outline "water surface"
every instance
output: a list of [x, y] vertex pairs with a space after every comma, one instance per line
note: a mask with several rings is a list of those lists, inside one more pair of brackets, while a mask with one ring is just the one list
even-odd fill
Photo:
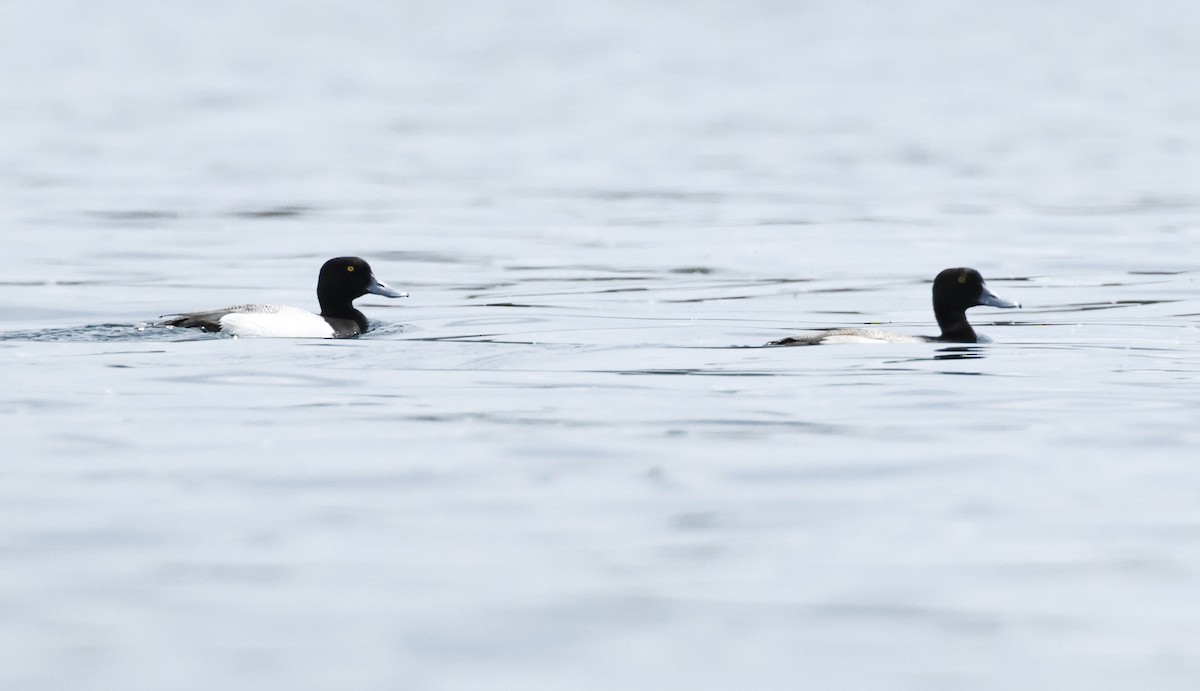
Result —
[[[0, 228], [7, 268], [0, 280], [0, 412], [7, 449], [0, 467], [0, 686], [26, 689], [467, 688], [1192, 689], [1200, 682], [1197, 589], [1200, 303], [1194, 248], [1200, 238], [1200, 96], [1193, 86], [1199, 18], [1191, 5], [1057, 2], [962, 8], [936, 3], [608, 3], [568, 7], [534, 0], [446, 5], [358, 2], [104, 4], [62, 1], [2, 8]], [[361, 300], [375, 330], [354, 341], [243, 339], [152, 327], [157, 315], [257, 300], [315, 308], [315, 271], [327, 257], [361, 254], [407, 301]], [[827, 327], [862, 326], [931, 335], [930, 280], [941, 268], [975, 266], [1022, 310], [973, 309], [970, 317], [993, 344], [759, 348], [769, 340]]]

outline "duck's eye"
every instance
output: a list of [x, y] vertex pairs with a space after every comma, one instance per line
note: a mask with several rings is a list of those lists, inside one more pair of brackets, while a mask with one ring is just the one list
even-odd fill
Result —
[[352, 265], [350, 265], [346, 267], [346, 270], [349, 272], [353, 272], [355, 271], [355, 267]]
[[958, 282], [961, 284], [965, 284], [967, 282], [967, 278], [966, 275], [960, 275], [958, 278]]

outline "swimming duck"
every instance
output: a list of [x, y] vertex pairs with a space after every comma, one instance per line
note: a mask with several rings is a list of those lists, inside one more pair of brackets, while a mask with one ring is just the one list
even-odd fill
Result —
[[396, 291], [376, 279], [368, 263], [359, 257], [338, 257], [327, 261], [321, 268], [316, 286], [321, 311], [319, 315], [296, 307], [259, 304], [244, 304], [217, 310], [163, 315], [170, 318], [158, 324], [163, 326], [197, 328], [207, 332], [220, 332], [236, 336], [322, 338], [345, 338], [357, 336], [368, 329], [368, 319], [352, 305], [353, 301], [367, 293], [393, 298], [408, 297], [406, 293]]
[[813, 336], [791, 337], [769, 342], [767, 346], [784, 346], [847, 343], [904, 343], [927, 342], [966, 343], [987, 342], [986, 337], [978, 336], [967, 320], [965, 312], [968, 308], [982, 305], [1003, 308], [1019, 308], [1021, 304], [1001, 298], [988, 288], [979, 272], [970, 268], [951, 268], [943, 271], [935, 278], [932, 289], [934, 312], [942, 333], [938, 336], [910, 336], [872, 329], [843, 328], [830, 330]]

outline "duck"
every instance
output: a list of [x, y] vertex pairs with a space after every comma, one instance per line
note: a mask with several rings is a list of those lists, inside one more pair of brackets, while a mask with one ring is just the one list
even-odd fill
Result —
[[792, 346], [849, 343], [967, 343], [988, 342], [987, 337], [976, 333], [966, 318], [966, 310], [975, 306], [988, 306], [1000, 308], [1021, 308], [1020, 303], [1004, 299], [989, 289], [979, 271], [971, 268], [946, 268], [935, 277], [932, 290], [934, 314], [941, 331], [939, 336], [912, 336], [872, 329], [840, 328], [809, 336], [791, 337], [769, 342], [767, 346]]
[[162, 315], [159, 327], [196, 328], [206, 332], [217, 332], [239, 337], [348, 338], [359, 336], [368, 330], [369, 323], [365, 315], [354, 307], [353, 301], [368, 293], [390, 298], [407, 297], [407, 293], [396, 291], [376, 278], [369, 264], [360, 257], [330, 258], [320, 269], [317, 285], [317, 294], [321, 312], [317, 314], [297, 307], [263, 304], [244, 304], [213, 310]]

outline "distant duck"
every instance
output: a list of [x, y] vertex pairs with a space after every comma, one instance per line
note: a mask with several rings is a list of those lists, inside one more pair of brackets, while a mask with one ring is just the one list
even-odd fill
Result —
[[835, 329], [811, 336], [791, 337], [769, 342], [766, 346], [789, 346], [852, 343], [917, 343], [922, 342], [967, 343], [986, 342], [988, 338], [978, 336], [969, 323], [965, 313], [967, 309], [976, 306], [989, 306], [1003, 308], [1019, 308], [1021, 304], [1001, 298], [989, 289], [978, 271], [968, 268], [950, 268], [939, 273], [934, 281], [932, 291], [935, 317], [941, 329], [941, 336], [909, 336], [880, 330], [848, 328]]
[[163, 315], [170, 318], [158, 324], [163, 326], [192, 328], [244, 337], [346, 338], [360, 335], [368, 329], [368, 319], [352, 305], [354, 300], [368, 293], [391, 298], [407, 297], [406, 293], [396, 291], [376, 279], [368, 263], [359, 257], [338, 257], [325, 262], [320, 271], [317, 286], [317, 293], [321, 311], [319, 315], [296, 307], [258, 304], [244, 304], [217, 310]]

